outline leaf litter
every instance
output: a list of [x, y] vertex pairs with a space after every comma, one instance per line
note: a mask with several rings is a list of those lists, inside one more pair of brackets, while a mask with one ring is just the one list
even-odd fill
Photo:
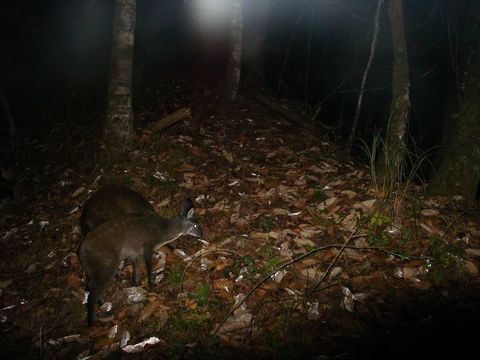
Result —
[[[478, 271], [480, 252], [480, 228], [474, 218], [461, 216], [446, 199], [424, 198], [419, 189], [412, 188], [404, 201], [407, 215], [393, 220], [374, 193], [367, 168], [342, 162], [325, 140], [319, 147], [319, 140], [298, 128], [287, 124], [279, 125], [254, 105], [248, 103], [241, 111], [217, 111], [214, 120], [204, 116], [204, 110], [193, 111], [193, 118], [158, 134], [142, 131], [126, 164], [107, 171], [98, 165], [96, 157], [84, 158], [81, 154], [87, 144], [70, 135], [76, 163], [65, 159], [30, 169], [31, 174], [42, 172], [43, 180], [32, 177], [20, 190], [22, 211], [18, 212], [13, 204], [1, 221], [0, 241], [3, 256], [0, 263], [1, 324], [8, 339], [29, 339], [34, 353], [55, 357], [104, 358], [117, 351], [191, 357], [207, 348], [254, 349], [265, 356], [286, 350], [274, 343], [280, 339], [286, 344], [299, 344], [308, 352], [315, 343], [317, 354], [341, 353], [339, 337], [358, 334], [355, 327], [373, 314], [381, 314], [387, 303], [391, 303], [390, 314], [399, 306], [393, 300], [414, 292], [447, 294], [465, 283], [478, 289]], [[122, 182], [144, 195], [162, 216], [173, 216], [180, 201], [187, 196], [195, 199], [205, 238], [197, 242], [187, 238], [178, 239], [175, 250], [166, 248], [154, 259], [155, 287], [149, 292], [145, 283], [138, 287], [128, 287], [132, 269], [128, 264], [120, 269], [121, 278], [113, 282], [105, 295], [113, 309], [98, 310], [97, 316], [105, 320], [88, 331], [85, 326], [86, 309], [82, 304], [84, 289], [82, 269], [76, 257], [76, 249], [81, 238], [78, 229], [79, 211], [91, 192], [101, 183]], [[59, 129], [51, 141], [35, 145], [44, 160], [54, 153], [60, 140]], [[301, 329], [319, 342], [306, 343], [293, 329]], [[321, 334], [316, 330], [322, 324], [328, 324], [330, 332]], [[40, 188], [34, 197], [29, 194], [33, 186]], [[35, 162], [25, 154], [25, 161]]]

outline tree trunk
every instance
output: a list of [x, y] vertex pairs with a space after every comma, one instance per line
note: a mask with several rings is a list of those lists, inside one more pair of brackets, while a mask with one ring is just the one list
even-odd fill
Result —
[[391, 28], [393, 55], [392, 97], [390, 112], [390, 116], [383, 151], [383, 155], [380, 160], [377, 173], [381, 176], [385, 173], [387, 165], [390, 176], [394, 175], [398, 180], [402, 175], [405, 151], [405, 138], [409, 117], [410, 103], [409, 90], [410, 86], [409, 75], [408, 55], [405, 35], [403, 9], [403, 0], [390, 0], [388, 10]]
[[241, 72], [242, 48], [242, 25], [243, 21], [242, 16], [242, 11], [241, 0], [234, 0], [232, 3], [232, 15], [230, 41], [231, 46], [226, 76], [226, 95], [228, 99], [232, 101], [236, 100], [238, 92]]
[[250, 0], [249, 5], [254, 7], [254, 11], [251, 11], [252, 15], [250, 21], [246, 22], [244, 50], [244, 70], [242, 78], [243, 86], [247, 88], [259, 88], [265, 86], [264, 63], [264, 55], [265, 51], [264, 47], [266, 35], [268, 17], [272, 4], [272, 0]]
[[460, 86], [459, 107], [457, 112], [448, 116], [454, 119], [455, 126], [444, 134], [445, 143], [449, 145], [435, 176], [429, 187], [429, 192], [436, 195], [452, 196], [457, 195], [463, 196], [467, 200], [475, 200], [480, 178], [480, 102], [478, 96], [480, 92], [480, 23], [479, 19], [480, 13], [480, 1], [470, 1], [466, 17], [463, 37], [462, 56], [460, 71]]
[[108, 103], [104, 127], [104, 137], [107, 148], [111, 156], [116, 157], [125, 151], [131, 139], [132, 133], [134, 116], [132, 105], [132, 79], [134, 44], [134, 33], [136, 17], [136, 0], [115, 0], [115, 6], [113, 24], [113, 33], [112, 50], [110, 70], [110, 80], [107, 98]]

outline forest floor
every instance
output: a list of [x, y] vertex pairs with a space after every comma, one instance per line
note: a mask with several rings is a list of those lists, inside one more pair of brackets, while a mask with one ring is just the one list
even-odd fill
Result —
[[[106, 170], [102, 165], [99, 127], [64, 121], [45, 134], [27, 137], [19, 152], [18, 184], [15, 201], [0, 210], [0, 358], [24, 358], [100, 359], [105, 358], [300, 358], [333, 359], [418, 358], [440, 353], [458, 356], [477, 352], [478, 326], [480, 322], [480, 224], [477, 210], [460, 199], [449, 200], [423, 196], [424, 187], [414, 185], [388, 196], [374, 187], [369, 167], [350, 162], [334, 144], [282, 119], [279, 115], [245, 99], [233, 105], [222, 104], [216, 90], [198, 89], [185, 93], [186, 82], [171, 80], [168, 89], [143, 88], [142, 102], [136, 104], [137, 130], [132, 150], [122, 164]], [[156, 284], [149, 292], [145, 280], [139, 288], [130, 288], [131, 266], [123, 266], [124, 280], [114, 279], [105, 298], [113, 304], [111, 313], [96, 312], [100, 319], [91, 330], [86, 327], [83, 274], [75, 252], [81, 238], [78, 224], [82, 206], [93, 190], [106, 183], [120, 183], [135, 189], [153, 204], [160, 216], [175, 217], [183, 198], [191, 197], [197, 205], [196, 214], [205, 234], [201, 241], [186, 236], [176, 240], [176, 251], [165, 248], [154, 260]], [[192, 116], [157, 134], [149, 124], [181, 106], [191, 107]], [[159, 94], [172, 94], [167, 100]]]

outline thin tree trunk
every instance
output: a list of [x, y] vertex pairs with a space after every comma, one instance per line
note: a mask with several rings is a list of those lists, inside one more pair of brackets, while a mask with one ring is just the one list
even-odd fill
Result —
[[480, 1], [471, 1], [466, 17], [463, 37], [462, 60], [459, 73], [461, 82], [459, 87], [460, 91], [460, 101], [458, 111], [448, 116], [456, 120], [451, 122], [455, 125], [444, 136], [448, 145], [445, 156], [439, 167], [437, 172], [429, 187], [429, 192], [436, 195], [452, 196], [461, 195], [467, 200], [475, 200], [480, 180], [480, 102], [478, 96], [480, 92], [480, 23], [478, 19], [480, 15]]
[[374, 19], [374, 27], [370, 50], [370, 54], [364, 72], [361, 83], [359, 95], [357, 101], [356, 111], [349, 136], [347, 146], [347, 151], [351, 152], [356, 134], [357, 129], [360, 117], [362, 105], [366, 82], [370, 68], [374, 58], [376, 50], [378, 39], [380, 14], [381, 10], [384, 0], [378, 0], [377, 5], [376, 11]]
[[383, 150], [383, 156], [381, 156], [377, 171], [380, 177], [384, 176], [387, 165], [391, 175], [401, 176], [403, 169], [405, 150], [405, 138], [409, 119], [410, 103], [409, 90], [410, 86], [409, 73], [408, 55], [405, 35], [403, 9], [403, 0], [390, 0], [388, 10], [390, 22], [392, 38], [393, 56], [392, 97], [390, 112], [390, 118], [387, 129], [386, 138]]
[[133, 128], [133, 123], [134, 117], [132, 105], [132, 78], [134, 46], [134, 34], [136, 18], [136, 0], [115, 0], [115, 5], [113, 25], [113, 33], [112, 50], [110, 70], [110, 80], [107, 98], [108, 103], [104, 127], [104, 138], [110, 155], [116, 157], [125, 151], [131, 139]]
[[241, 72], [242, 48], [242, 26], [243, 24], [241, 0], [234, 0], [232, 4], [232, 15], [230, 39], [231, 46], [229, 60], [227, 68], [226, 81], [226, 95], [229, 100], [233, 101], [237, 98], [240, 80]]

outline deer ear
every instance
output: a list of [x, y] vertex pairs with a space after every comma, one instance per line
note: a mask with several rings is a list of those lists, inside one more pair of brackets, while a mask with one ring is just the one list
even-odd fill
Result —
[[182, 204], [181, 210], [181, 214], [182, 216], [186, 216], [188, 218], [189, 213], [192, 208], [193, 210], [193, 204], [191, 200], [189, 199], [185, 199]]
[[188, 219], [192, 218], [194, 215], [195, 210], [192, 206], [192, 209], [191, 207], [186, 216], [187, 220]]

